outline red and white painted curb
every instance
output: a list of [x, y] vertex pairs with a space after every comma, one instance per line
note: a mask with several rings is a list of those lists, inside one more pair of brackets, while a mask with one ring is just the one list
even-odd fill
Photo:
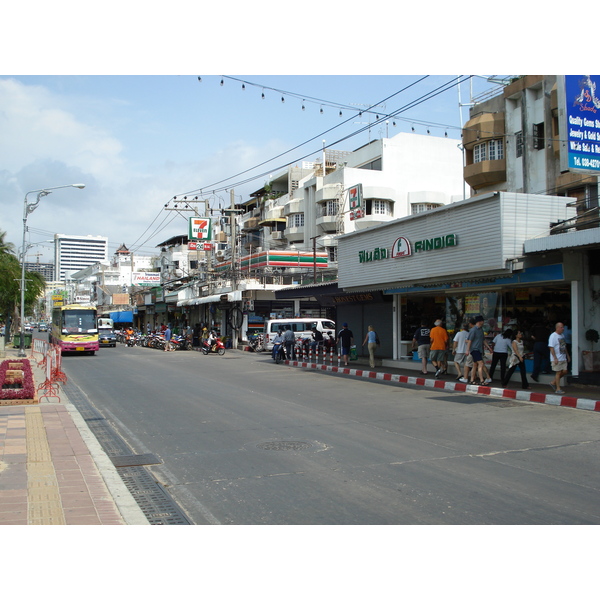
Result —
[[457, 381], [446, 381], [438, 379], [428, 379], [424, 377], [417, 377], [372, 371], [341, 366], [286, 360], [284, 364], [295, 367], [307, 368], [378, 380], [417, 385], [450, 391], [467, 392], [496, 398], [513, 399], [592, 411], [600, 412], [600, 401], [563, 395], [541, 393], [524, 390], [517, 390], [485, 386], [464, 384]]

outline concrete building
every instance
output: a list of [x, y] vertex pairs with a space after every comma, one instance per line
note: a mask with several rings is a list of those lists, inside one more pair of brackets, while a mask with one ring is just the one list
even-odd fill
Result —
[[369, 321], [383, 328], [382, 314], [389, 325], [390, 339], [386, 352], [390, 360], [407, 359], [413, 331], [423, 315], [430, 323], [441, 317], [451, 333], [466, 317], [481, 313], [486, 317], [485, 330], [489, 336], [508, 327], [521, 329], [526, 334], [526, 351], [533, 349], [528, 333], [538, 321], [553, 327], [560, 320], [572, 330], [572, 377], [583, 381], [600, 366], [585, 332], [600, 329], [600, 234], [598, 208], [598, 180], [600, 173], [600, 117], [600, 98], [595, 96], [599, 76], [524, 76], [512, 80], [499, 95], [474, 104], [462, 135], [465, 157], [464, 176], [471, 189], [471, 197], [422, 216], [409, 217], [363, 231], [352, 232], [340, 238], [339, 288], [356, 296], [380, 294], [386, 302], [347, 303], [337, 315], [350, 322], [363, 334]]
[[59, 234], [55, 234], [54, 238], [55, 248], [55, 280], [60, 281], [65, 281], [65, 273], [79, 271], [98, 262], [107, 261], [108, 255], [108, 238], [100, 236], [82, 236]]

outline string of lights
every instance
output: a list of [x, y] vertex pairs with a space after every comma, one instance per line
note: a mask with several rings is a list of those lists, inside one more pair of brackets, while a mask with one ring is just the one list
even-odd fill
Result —
[[[187, 195], [209, 193], [214, 195], [219, 191], [227, 191], [233, 187], [237, 187], [267, 176], [274, 171], [280, 170], [291, 164], [306, 159], [315, 153], [314, 149], [305, 155], [268, 170], [242, 180], [235, 181], [227, 186], [218, 187], [219, 185], [252, 171], [311, 142], [321, 138], [331, 131], [341, 126], [355, 117], [355, 115], [341, 123], [278, 155], [227, 178], [208, 185], [203, 188], [198, 188], [176, 195], [165, 204], [165, 209], [171, 201], [176, 201]], [[461, 80], [462, 76], [458, 76], [421, 96], [396, 110], [384, 115], [377, 114], [379, 122], [392, 118], [449, 90], [473, 77], [469, 76]], [[424, 80], [429, 76], [424, 76], [391, 95], [363, 110], [357, 112], [361, 114], [369, 109], [380, 105]], [[322, 148], [330, 147], [357, 135], [371, 128], [371, 123], [352, 133], [326, 145]], [[144, 245], [167, 226], [157, 230], [141, 244]]]

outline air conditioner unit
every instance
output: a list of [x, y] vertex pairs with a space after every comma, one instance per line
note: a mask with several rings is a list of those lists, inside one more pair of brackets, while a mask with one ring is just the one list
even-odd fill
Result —
[[273, 231], [272, 234], [272, 239], [279, 240], [283, 239], [283, 231]]
[[225, 260], [224, 250], [218, 250], [215, 254], [216, 258], [218, 261], [222, 261]]

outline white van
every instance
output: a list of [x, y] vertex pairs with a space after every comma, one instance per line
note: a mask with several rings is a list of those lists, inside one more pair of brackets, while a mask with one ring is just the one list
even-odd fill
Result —
[[334, 322], [328, 319], [322, 318], [316, 318], [295, 318], [266, 320], [264, 329], [265, 341], [265, 348], [270, 351], [273, 346], [273, 341], [279, 331], [283, 333], [288, 325], [294, 333], [296, 338], [304, 338], [312, 336], [312, 328], [315, 327], [325, 336], [330, 332], [335, 338], [336, 334], [336, 327]]

